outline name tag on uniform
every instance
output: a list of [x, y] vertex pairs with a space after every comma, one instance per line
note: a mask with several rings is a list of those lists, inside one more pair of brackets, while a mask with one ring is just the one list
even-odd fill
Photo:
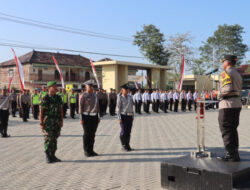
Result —
[[228, 84], [232, 84], [232, 81], [230, 76], [225, 72], [225, 71], [221, 73], [220, 78], [221, 76], [222, 85], [223, 87]]

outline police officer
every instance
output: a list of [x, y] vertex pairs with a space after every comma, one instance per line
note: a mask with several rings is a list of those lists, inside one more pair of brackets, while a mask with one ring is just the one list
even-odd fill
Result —
[[149, 90], [145, 90], [145, 91], [142, 96], [143, 107], [145, 112], [149, 114], [150, 114], [149, 110], [150, 106], [150, 100], [151, 98], [150, 97]]
[[134, 150], [130, 147], [130, 141], [132, 126], [134, 118], [133, 107], [133, 100], [132, 96], [128, 94], [128, 85], [126, 84], [122, 86], [121, 85], [122, 90], [121, 94], [118, 97], [117, 101], [118, 113], [118, 117], [121, 129], [120, 136], [120, 140], [124, 151], [130, 151]]
[[237, 61], [237, 57], [233, 55], [225, 55], [223, 60], [222, 60], [224, 72], [220, 73], [220, 87], [219, 91], [213, 92], [218, 94], [218, 99], [220, 100], [219, 105], [219, 115], [218, 119], [224, 145], [227, 152], [225, 156], [219, 157], [217, 158], [223, 161], [233, 161], [235, 162], [240, 161], [240, 158], [238, 150], [239, 146], [239, 142], [237, 128], [239, 124], [239, 118], [241, 110], [242, 105], [240, 97], [241, 93], [242, 85], [242, 79], [239, 73], [234, 67]]
[[135, 112], [139, 114], [141, 114], [141, 110], [142, 98], [141, 91], [139, 88], [136, 92], [136, 93], [133, 97], [133, 101], [135, 105]]
[[111, 87], [110, 92], [108, 97], [109, 109], [110, 115], [113, 116], [115, 115], [115, 111], [117, 99], [117, 96], [113, 89]]
[[46, 87], [47, 86], [42, 86], [42, 91], [40, 93], [40, 101], [42, 101], [42, 98], [46, 96], [48, 93]]
[[2, 94], [0, 96], [0, 130], [1, 136], [2, 138], [6, 138], [10, 136], [10, 135], [7, 134], [8, 123], [9, 115], [10, 100], [10, 96], [7, 93], [7, 89], [5, 86], [2, 90]]
[[179, 98], [179, 94], [178, 90], [175, 90], [175, 93], [173, 94], [174, 108], [174, 112], [178, 112]]
[[99, 104], [99, 110], [100, 114], [99, 112], [101, 118], [103, 115], [103, 93], [101, 88], [100, 88], [97, 93]]
[[103, 90], [103, 113], [104, 115], [108, 114], [106, 113], [108, 102], [108, 96], [106, 90]]
[[39, 96], [37, 88], [36, 90], [35, 88], [34, 92], [31, 97], [31, 101], [33, 114], [34, 119], [36, 120], [38, 119], [39, 111], [39, 102], [40, 104], [39, 100]]
[[72, 119], [75, 119], [76, 103], [77, 103], [76, 97], [77, 99], [76, 94], [77, 93], [75, 93], [73, 88], [72, 87], [71, 92], [68, 97], [68, 101], [70, 109], [70, 115]]
[[170, 107], [169, 108], [170, 111], [172, 111], [172, 107], [174, 102], [173, 99], [173, 90], [172, 88], [168, 94], [169, 104]]
[[21, 95], [20, 100], [21, 105], [22, 113], [23, 122], [27, 122], [29, 120], [27, 120], [28, 118], [30, 105], [31, 103], [31, 99], [26, 89], [24, 89], [24, 93]]
[[63, 118], [66, 118], [66, 116], [68, 105], [68, 95], [66, 91], [66, 89], [63, 89], [62, 93], [63, 107]]
[[100, 123], [100, 118], [98, 114], [99, 110], [99, 103], [97, 94], [93, 93], [93, 89], [94, 83], [90, 81], [88, 81], [84, 83], [86, 87], [86, 91], [82, 94], [80, 98], [79, 105], [80, 122], [83, 128], [84, 133], [83, 136], [83, 147], [85, 156], [88, 157], [98, 156], [98, 155], [94, 150], [95, 135], [98, 125], [99, 121]]
[[11, 106], [11, 112], [13, 117], [17, 117], [14, 115], [16, 115], [17, 105], [17, 94], [14, 88], [12, 88], [10, 96], [10, 98], [11, 104], [10, 102]]
[[20, 90], [17, 98], [17, 105], [19, 113], [19, 117], [22, 118], [23, 116], [23, 114], [21, 106], [21, 97], [24, 93], [24, 91], [22, 90]]
[[62, 100], [60, 96], [56, 94], [57, 85], [55, 81], [51, 81], [46, 85], [49, 89], [49, 93], [43, 97], [41, 104], [40, 113], [40, 125], [43, 132], [44, 138], [44, 146], [46, 157], [46, 161], [47, 163], [60, 162], [61, 160], [56, 157], [55, 153], [57, 149], [57, 140], [60, 135], [61, 128], [63, 127], [63, 115], [62, 104]]

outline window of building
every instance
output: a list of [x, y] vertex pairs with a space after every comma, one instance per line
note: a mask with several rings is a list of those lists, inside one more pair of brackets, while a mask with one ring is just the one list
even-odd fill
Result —
[[14, 75], [14, 69], [9, 69], [8, 72], [8, 76], [11, 77]]
[[42, 70], [40, 68], [38, 71], [38, 81], [42, 81], [43, 79], [42, 74], [43, 76]]
[[69, 74], [70, 73], [66, 72], [66, 81], [69, 81]]
[[89, 72], [85, 72], [85, 80], [90, 80], [90, 73]]
[[54, 79], [56, 80], [60, 80], [60, 74], [57, 69], [56, 71], [55, 69], [54, 74]]

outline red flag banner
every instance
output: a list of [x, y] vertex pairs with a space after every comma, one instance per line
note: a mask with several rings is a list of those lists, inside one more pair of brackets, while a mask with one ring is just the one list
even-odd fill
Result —
[[22, 65], [20, 61], [16, 55], [16, 54], [13, 48], [11, 48], [11, 49], [13, 53], [17, 68], [20, 82], [21, 88], [22, 90], [25, 89], [24, 78], [23, 70]]
[[92, 70], [96, 80], [98, 87], [99, 88], [100, 88], [100, 84], [98, 79], [96, 71], [92, 61], [92, 59], [90, 59], [91, 67], [92, 65]]
[[54, 56], [52, 56], [53, 60], [58, 71], [59, 72], [62, 85], [63, 90], [65, 87], [64, 81], [61, 70], [60, 71], [59, 65], [57, 61]]
[[185, 73], [185, 64], [184, 55], [182, 55], [182, 67], [180, 79], [178, 90], [181, 91], [182, 89], [183, 81]]
[[14, 76], [15, 75], [13, 75], [10, 80], [9, 82], [8, 91], [10, 94], [11, 90], [12, 84]]

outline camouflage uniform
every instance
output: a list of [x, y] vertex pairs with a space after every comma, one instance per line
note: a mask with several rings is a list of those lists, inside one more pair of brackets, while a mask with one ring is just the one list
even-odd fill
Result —
[[60, 125], [61, 121], [61, 117], [62, 101], [61, 96], [57, 95], [49, 96], [51, 95], [46, 95], [42, 100], [41, 105], [41, 109], [44, 110], [44, 115], [43, 124], [44, 128], [43, 132], [44, 136], [44, 146], [45, 152], [50, 153], [48, 154], [54, 155], [57, 149], [57, 139], [60, 135], [61, 127]]

